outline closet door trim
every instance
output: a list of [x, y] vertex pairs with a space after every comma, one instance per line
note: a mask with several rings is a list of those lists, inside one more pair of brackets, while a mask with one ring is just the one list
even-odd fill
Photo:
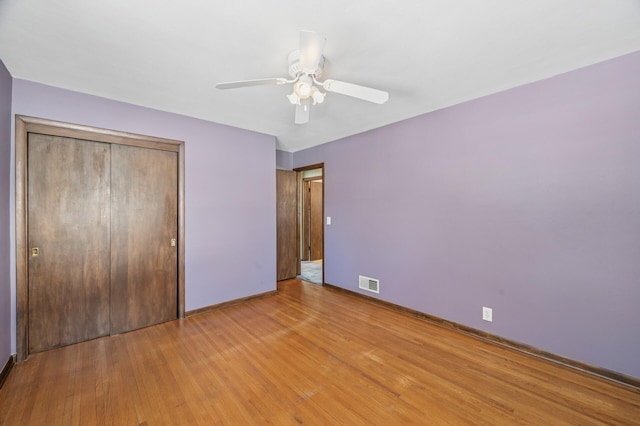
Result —
[[180, 319], [184, 318], [185, 306], [184, 300], [185, 270], [185, 190], [185, 159], [184, 142], [180, 141], [111, 130], [19, 115], [15, 117], [15, 208], [16, 244], [16, 349], [18, 362], [28, 358], [28, 308], [29, 304], [28, 293], [28, 260], [27, 233], [28, 229], [27, 182], [28, 170], [27, 147], [29, 133], [35, 133], [73, 138], [175, 152], [178, 153], [178, 276], [177, 315]]

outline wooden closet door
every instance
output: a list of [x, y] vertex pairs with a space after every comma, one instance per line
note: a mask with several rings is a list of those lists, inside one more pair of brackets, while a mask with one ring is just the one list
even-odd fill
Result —
[[295, 277], [297, 272], [298, 257], [297, 252], [298, 249], [297, 240], [297, 175], [294, 171], [276, 170], [277, 200], [277, 281]]
[[321, 260], [323, 256], [323, 184], [322, 180], [304, 180], [303, 223], [303, 255], [302, 260], [308, 261]]
[[323, 259], [323, 181], [310, 181], [310, 212], [309, 216], [310, 224], [310, 259], [311, 261]]
[[115, 334], [159, 323], [177, 318], [177, 281], [178, 277], [177, 260], [178, 162], [177, 153], [122, 145], [111, 145], [111, 213], [112, 217], [111, 240], [111, 333]]
[[311, 195], [311, 180], [303, 180], [302, 203], [302, 250], [301, 261], [311, 261], [310, 255], [311, 247], [310, 231]]
[[110, 218], [109, 213], [110, 191], [110, 156], [108, 144], [31, 133], [28, 137], [28, 245], [29, 249], [28, 280], [29, 301], [28, 310], [28, 347], [30, 353], [87, 340], [109, 334], [109, 308]]

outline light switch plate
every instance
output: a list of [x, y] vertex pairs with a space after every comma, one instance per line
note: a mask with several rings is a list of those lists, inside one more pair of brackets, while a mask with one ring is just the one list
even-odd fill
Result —
[[482, 319], [489, 322], [492, 322], [492, 308], [484, 307], [482, 309]]

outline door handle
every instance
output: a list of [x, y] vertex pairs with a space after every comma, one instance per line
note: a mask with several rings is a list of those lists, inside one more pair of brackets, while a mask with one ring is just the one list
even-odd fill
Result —
[[38, 247], [34, 247], [32, 248], [31, 249], [31, 257], [38, 257], [39, 255], [39, 249]]

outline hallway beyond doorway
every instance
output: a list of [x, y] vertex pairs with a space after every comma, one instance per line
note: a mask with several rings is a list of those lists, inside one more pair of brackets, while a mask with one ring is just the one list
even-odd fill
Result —
[[309, 282], [320, 285], [324, 284], [323, 283], [322, 271], [323, 267], [323, 259], [311, 261], [301, 261], [301, 274], [296, 278]]

